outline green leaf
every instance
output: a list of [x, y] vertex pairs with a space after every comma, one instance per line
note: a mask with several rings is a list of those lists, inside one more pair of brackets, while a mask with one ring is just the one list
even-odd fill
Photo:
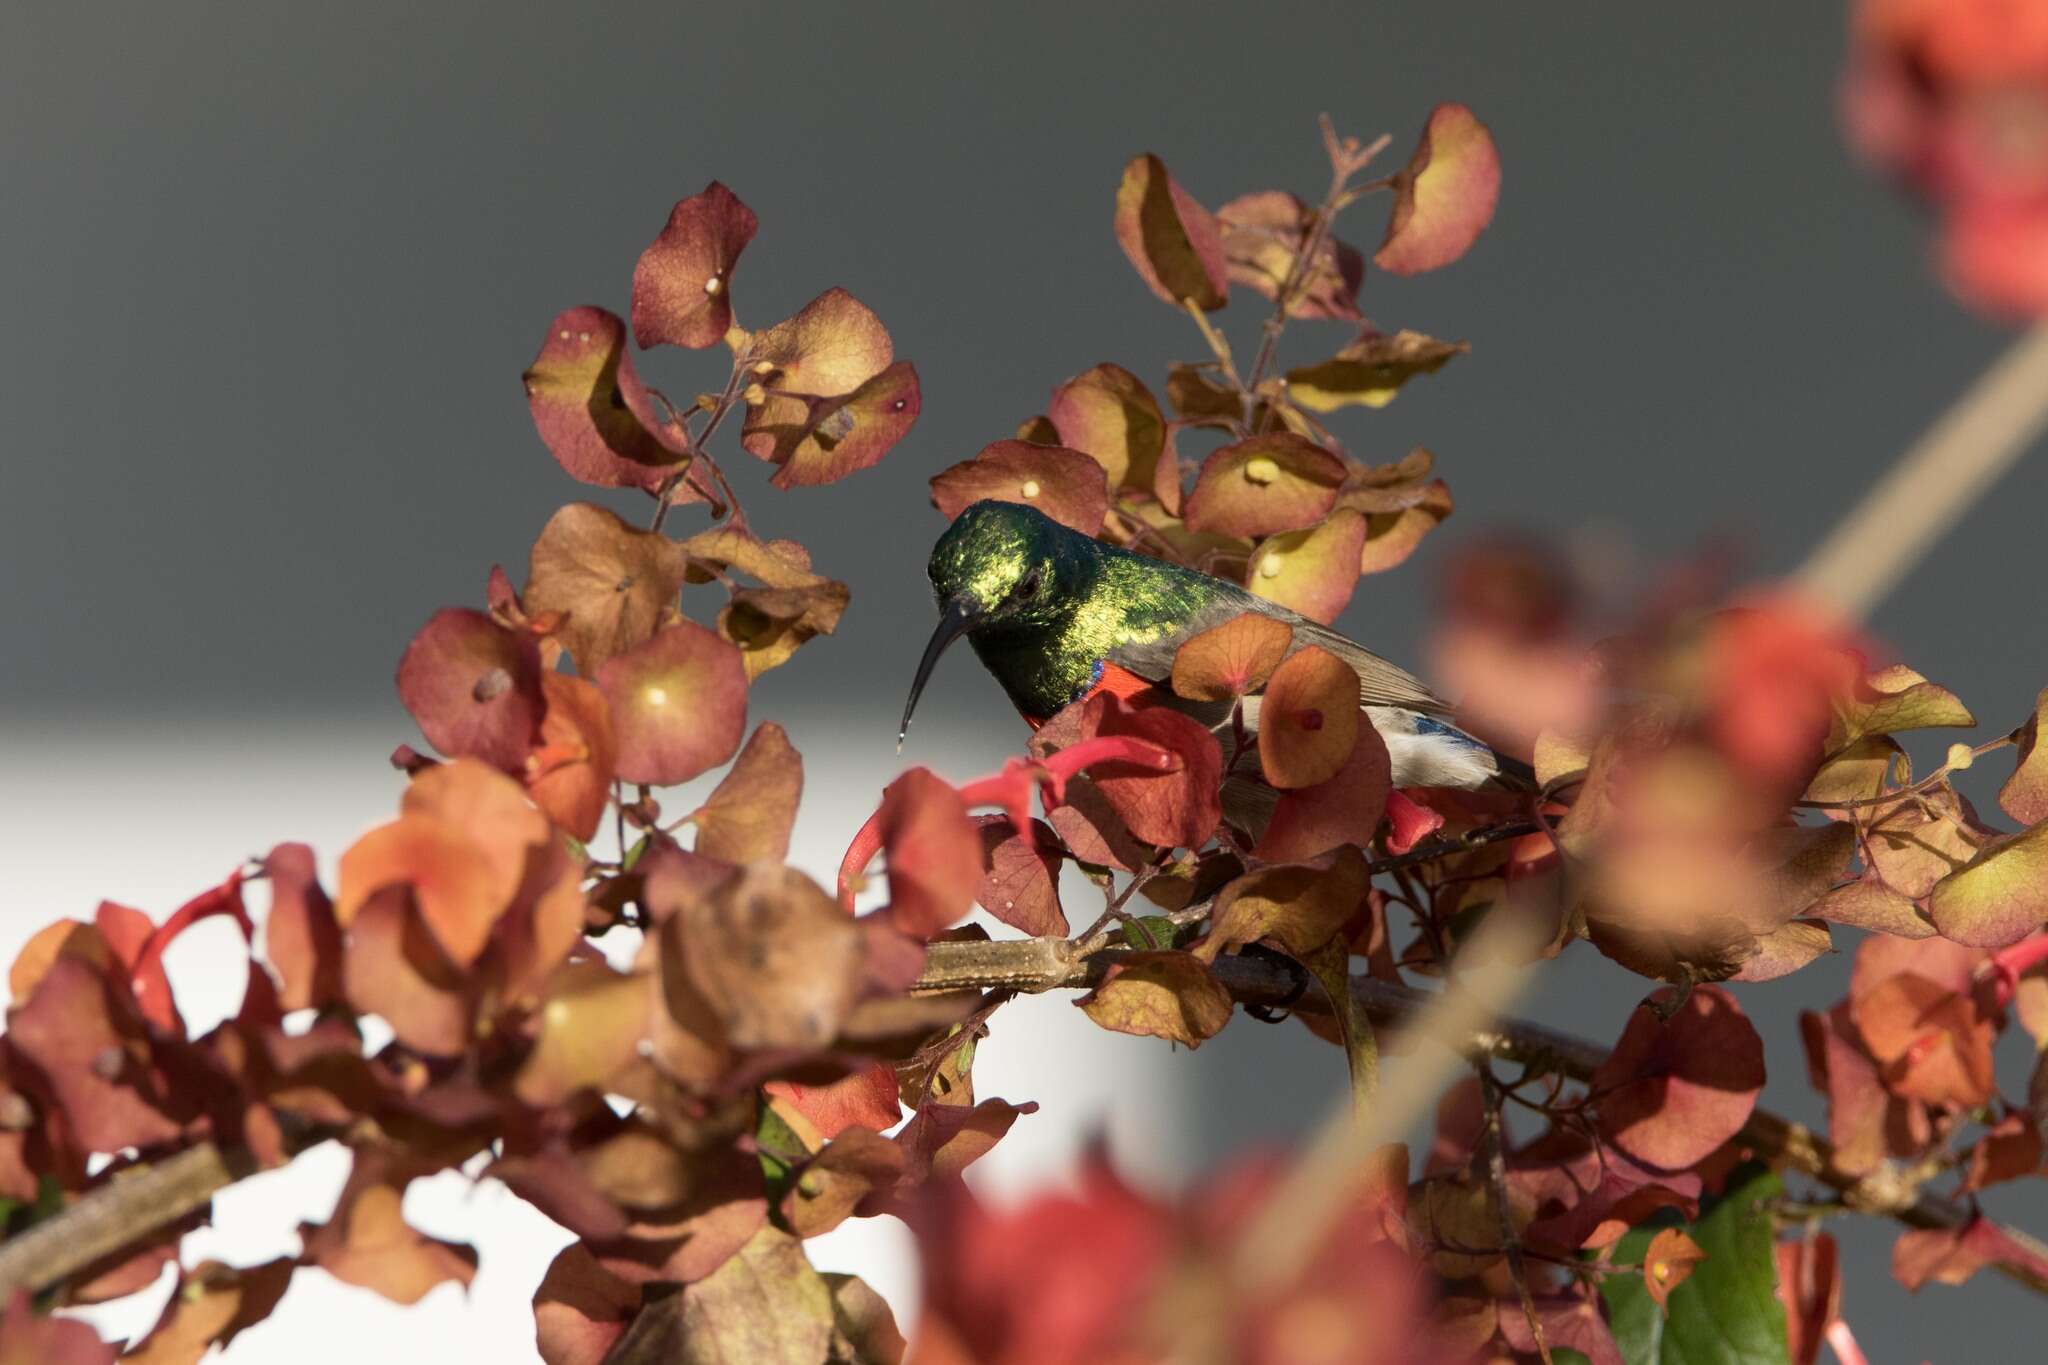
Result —
[[39, 1178], [37, 1198], [31, 1203], [0, 1196], [0, 1237], [15, 1235], [54, 1215], [65, 1206], [65, 1193], [61, 1184], [52, 1176], [44, 1175]]
[[759, 1159], [771, 1206], [778, 1202], [792, 1180], [795, 1168], [807, 1160], [810, 1155], [800, 1137], [768, 1103], [759, 1106], [755, 1136]]
[[1618, 1269], [1601, 1283], [1613, 1335], [1629, 1365], [1789, 1365], [1784, 1309], [1776, 1296], [1776, 1265], [1770, 1204], [1783, 1194], [1778, 1176], [1753, 1163], [1732, 1173], [1726, 1194], [1690, 1225], [1667, 1214], [1634, 1229], [1614, 1248], [1614, 1265], [1640, 1267], [1654, 1232], [1666, 1226], [1683, 1227], [1707, 1256], [1669, 1295], [1667, 1315], [1651, 1300], [1640, 1276]]
[[1168, 916], [1144, 916], [1129, 920], [1124, 927], [1124, 938], [1127, 945], [1136, 950], [1169, 949], [1177, 947], [1177, 938], [1182, 935], [1182, 926], [1178, 925]]

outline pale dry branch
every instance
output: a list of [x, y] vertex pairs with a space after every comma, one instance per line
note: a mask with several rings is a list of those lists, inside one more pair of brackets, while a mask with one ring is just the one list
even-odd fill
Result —
[[1883, 476], [1809, 557], [1795, 577], [1801, 588], [1851, 621], [1861, 619], [1876, 606], [2048, 426], [2048, 322], [2026, 332]]

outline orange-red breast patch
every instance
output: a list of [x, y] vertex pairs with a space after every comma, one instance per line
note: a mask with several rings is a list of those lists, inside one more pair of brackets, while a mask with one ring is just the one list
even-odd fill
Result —
[[[1077, 701], [1105, 691], [1135, 705], [1142, 705], [1144, 696], [1152, 691], [1159, 685], [1118, 665], [1105, 661], [1094, 683]], [[1026, 715], [1025, 720], [1035, 730], [1044, 724], [1050, 717], [1035, 717]]]

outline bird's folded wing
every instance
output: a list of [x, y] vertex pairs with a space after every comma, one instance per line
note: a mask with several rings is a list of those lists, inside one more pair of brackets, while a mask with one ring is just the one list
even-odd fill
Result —
[[1314, 644], [1339, 657], [1353, 668], [1359, 677], [1361, 704], [1368, 706], [1389, 706], [1438, 715], [1450, 715], [1453, 708], [1413, 675], [1334, 631], [1305, 619], [1295, 624], [1296, 649], [1305, 644]]
[[1182, 629], [1150, 638], [1122, 643], [1110, 651], [1106, 661], [1154, 682], [1164, 682], [1171, 676], [1174, 657], [1180, 645], [1193, 635], [1250, 610], [1283, 621], [1294, 627], [1294, 649], [1313, 643], [1349, 663], [1359, 677], [1361, 705], [1395, 707], [1437, 715], [1450, 715], [1453, 708], [1413, 675], [1335, 631], [1233, 585], [1219, 585], [1229, 589], [1189, 620]]

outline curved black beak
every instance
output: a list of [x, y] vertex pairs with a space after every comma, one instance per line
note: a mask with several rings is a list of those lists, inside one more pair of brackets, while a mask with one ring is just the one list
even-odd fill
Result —
[[919, 662], [903, 713], [898, 744], [899, 753], [904, 742], [914, 709], [939, 658], [952, 643], [972, 628], [979, 617], [979, 611], [970, 598], [963, 595], [949, 599]]

